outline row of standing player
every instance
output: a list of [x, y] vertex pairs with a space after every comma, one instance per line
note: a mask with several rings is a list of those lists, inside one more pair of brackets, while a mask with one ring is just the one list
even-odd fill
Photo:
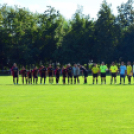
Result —
[[113, 61], [109, 69], [107, 68], [107, 67], [104, 62], [102, 62], [100, 68], [97, 69], [97, 65], [95, 63], [94, 66], [92, 69], [93, 81], [93, 85], [96, 77], [96, 83], [98, 83], [98, 76], [100, 73], [101, 77], [101, 84], [104, 84], [102, 83], [106, 84], [106, 72], [109, 70], [109, 71], [111, 75], [111, 79], [110, 84], [114, 83], [113, 82], [113, 78], [114, 78], [114, 82], [116, 85], [117, 80], [116, 78], [118, 73], [120, 76], [120, 84], [122, 84], [122, 79], [125, 85], [125, 79], [126, 75], [128, 79], [128, 84], [131, 84], [131, 78], [133, 75], [133, 81], [134, 79], [134, 63], [133, 61], [133, 66], [132, 68], [131, 63], [129, 60], [127, 63], [127, 67], [124, 63], [125, 62], [121, 62], [121, 64], [119, 68], [116, 66], [114, 62]]
[[[71, 85], [72, 83], [72, 78], [74, 75], [74, 84], [76, 84], [76, 80], [77, 78], [77, 83], [80, 83], [79, 76], [80, 76], [80, 72], [82, 72], [82, 77], [84, 74], [84, 84], [88, 83], [87, 82], [88, 72], [86, 68], [80, 65], [78, 65], [74, 64], [74, 67], [71, 67], [69, 63], [67, 67], [68, 68], [63, 67], [62, 70], [57, 66], [56, 70], [54, 70], [50, 64], [48, 68], [46, 68], [42, 65], [38, 70], [36, 66], [33, 70], [26, 70], [25, 67], [22, 67], [22, 69], [20, 72], [22, 76], [22, 82], [24, 85], [24, 78], [25, 76], [26, 83], [32, 84], [32, 76], [33, 78], [33, 83], [36, 83], [37, 85], [38, 79], [38, 72], [40, 75], [40, 82], [42, 85], [42, 81], [44, 78], [44, 85], [45, 83], [47, 74], [49, 77], [49, 83], [53, 83], [53, 77], [55, 73], [56, 78], [56, 82], [58, 85], [59, 81], [59, 77], [62, 71], [63, 80], [63, 84], [65, 84], [66, 78], [68, 75], [68, 85], [70, 82], [70, 78], [71, 80]], [[130, 62], [127, 63], [127, 68], [124, 64], [124, 62], [122, 62], [120, 68], [117, 67], [113, 61], [112, 64], [109, 70], [111, 74], [111, 85], [114, 77], [114, 81], [116, 84], [116, 77], [119, 71], [120, 75], [120, 84], [121, 84], [122, 77], [123, 79], [125, 84], [125, 77], [127, 74], [129, 85], [131, 82], [131, 77], [133, 73], [132, 67]], [[103, 61], [100, 67], [100, 68], [96, 65], [98, 64], [94, 64], [93, 68], [91, 69], [93, 77], [93, 85], [95, 81], [96, 78], [96, 82], [98, 85], [98, 77], [100, 74], [101, 78], [101, 84], [104, 83], [106, 84], [106, 71], [107, 73], [108, 69], [104, 62]], [[15, 62], [14, 64], [11, 70], [12, 70], [13, 80], [14, 83], [18, 83], [18, 81], [19, 71], [17, 66]], [[15, 77], [16, 79], [17, 82], [15, 82]], [[134, 64], [133, 67], [134, 69]]]
[[[25, 77], [26, 84], [33, 84], [31, 83], [37, 84], [38, 80], [38, 74], [40, 74], [40, 84], [42, 84], [42, 80], [44, 79], [44, 85], [46, 81], [46, 76], [49, 76], [49, 83], [53, 84], [53, 77], [55, 74], [56, 78], [56, 82], [58, 85], [59, 81], [59, 79], [62, 71], [63, 80], [63, 84], [67, 83], [66, 82], [66, 77], [68, 77], [68, 84], [71, 83], [72, 85], [73, 81], [72, 77], [74, 76], [74, 83], [76, 83], [76, 78], [77, 80], [77, 82], [80, 83], [79, 76], [81, 71], [83, 76], [84, 74], [84, 83], [87, 83], [88, 70], [83, 66], [79, 65], [76, 65], [75, 63], [74, 67], [71, 67], [71, 66], [69, 63], [65, 69], [64, 65], [62, 69], [60, 69], [58, 65], [57, 68], [54, 70], [51, 65], [51, 63], [48, 68], [47, 68], [42, 65], [41, 66], [39, 69], [35, 66], [33, 70], [29, 69], [31, 70], [26, 70], [24, 66], [23, 66], [21, 71], [20, 69], [20, 73], [22, 77], [22, 84], [24, 84], [24, 79]], [[14, 63], [12, 69], [11, 68], [11, 73], [13, 77], [13, 82], [14, 84], [18, 84], [19, 76], [19, 70], [16, 63]], [[79, 74], [77, 73], [73, 73], [74, 68], [78, 68], [75, 70], [79, 72]]]

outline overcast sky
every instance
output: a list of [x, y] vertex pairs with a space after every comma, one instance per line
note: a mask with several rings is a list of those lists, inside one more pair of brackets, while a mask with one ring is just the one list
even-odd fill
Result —
[[[55, 9], [60, 11], [60, 12], [66, 19], [70, 19], [75, 12], [78, 6], [78, 5], [83, 6], [83, 12], [86, 16], [87, 15], [89, 14], [91, 18], [97, 18], [97, 12], [99, 11], [100, 7], [101, 4], [103, 0], [0, 0], [0, 4], [7, 3], [9, 6], [14, 5], [19, 5], [19, 6], [28, 8], [30, 11], [34, 12], [43, 13], [46, 8], [46, 6], [50, 6], [55, 7]], [[112, 9], [114, 14], [117, 14], [117, 6], [120, 6], [122, 2], [123, 3], [127, 2], [127, 0], [107, 0], [108, 3], [112, 5]]]

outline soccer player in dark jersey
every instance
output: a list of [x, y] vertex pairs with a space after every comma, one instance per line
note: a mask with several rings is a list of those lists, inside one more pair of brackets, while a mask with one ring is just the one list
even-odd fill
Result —
[[37, 85], [38, 79], [38, 71], [37, 66], [32, 70], [33, 80], [34, 85], [36, 83]]
[[63, 84], [67, 83], [66, 82], [65, 78], [66, 80], [67, 69], [63, 66], [62, 70], [63, 80]]
[[[19, 70], [16, 63], [14, 63], [14, 67], [12, 69], [13, 78], [14, 80], [13, 79], [14, 84], [17, 84], [18, 84], [18, 82]], [[17, 83], [16, 83], [16, 79], [17, 79]]]
[[48, 70], [49, 82], [50, 83], [52, 84], [53, 82], [53, 69], [51, 64], [49, 64], [49, 66], [47, 70]]
[[55, 71], [56, 81], [57, 84], [59, 84], [59, 79], [61, 70], [58, 65]]
[[77, 65], [78, 64], [74, 64], [73, 69], [72, 67], [73, 71], [74, 80], [74, 84], [76, 84], [76, 79], [78, 84], [79, 82], [78, 76], [79, 74], [79, 69]]
[[14, 80], [14, 74], [13, 69], [16, 63], [14, 63], [11, 69], [11, 74], [13, 77], [13, 83], [15, 83]]
[[79, 77], [81, 73], [80, 64], [77, 64], [78, 68], [78, 73], [77, 78], [78, 80], [78, 84], [80, 84], [80, 80]]
[[83, 66], [81, 66], [82, 76], [82, 78], [84, 73], [84, 84], [87, 84], [88, 70]]
[[22, 84], [24, 84], [24, 78], [25, 76], [26, 83], [27, 85], [27, 72], [24, 66], [23, 66], [21, 71], [20, 71], [22, 78]]
[[71, 80], [71, 85], [72, 83], [72, 68], [70, 64], [68, 64], [67, 68], [68, 80], [68, 85], [70, 82], [70, 78]]
[[28, 80], [29, 85], [31, 83], [32, 85], [32, 70], [30, 70], [32, 69], [28, 70], [27, 74]]
[[44, 79], [44, 83], [45, 85], [46, 76], [46, 72], [47, 70], [42, 64], [40, 70], [39, 68], [40, 78], [40, 84], [42, 84], [42, 79]]

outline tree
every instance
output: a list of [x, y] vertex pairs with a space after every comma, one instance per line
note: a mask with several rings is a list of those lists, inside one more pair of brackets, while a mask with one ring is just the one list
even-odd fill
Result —
[[96, 58], [98, 62], [101, 62], [102, 60], [108, 63], [109, 63], [113, 60], [116, 59], [116, 55], [113, 54], [115, 54], [114, 52], [118, 43], [117, 33], [121, 32], [117, 29], [118, 27], [118, 26], [114, 24], [115, 16], [112, 14], [110, 6], [108, 5], [106, 1], [102, 1], [104, 2], [102, 3], [100, 11], [98, 13], [98, 18], [95, 24], [95, 41], [94, 50], [93, 48], [95, 55], [96, 53]]
[[[72, 19], [68, 25], [68, 29], [67, 32], [63, 38], [63, 42], [61, 47], [58, 49], [58, 53], [56, 54], [59, 54], [60, 60], [60, 62], [64, 64], [67, 63], [72, 63], [73, 65], [74, 61], [76, 63], [88, 63], [89, 60], [91, 55], [91, 48], [93, 44], [93, 33], [94, 23], [89, 18], [89, 17], [83, 15], [82, 12], [82, 8], [79, 8], [74, 15], [73, 19]], [[60, 55], [61, 55], [63, 56], [60, 57]]]
[[122, 28], [125, 28], [130, 25], [134, 23], [134, 15], [133, 4], [133, 0], [128, 0], [126, 3], [122, 3], [121, 6], [118, 6], [118, 11], [119, 15], [117, 16], [116, 21], [120, 24]]

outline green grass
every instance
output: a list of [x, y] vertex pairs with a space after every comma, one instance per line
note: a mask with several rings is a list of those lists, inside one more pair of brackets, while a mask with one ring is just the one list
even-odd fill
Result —
[[[88, 78], [88, 85], [83, 85], [83, 79], [81, 78], [81, 85], [48, 85], [21, 85], [21, 78], [20, 81], [20, 85], [12, 85], [12, 77], [4, 76], [0, 78], [0, 134], [133, 134], [134, 132], [134, 85], [127, 85], [127, 78], [126, 81], [126, 85], [120, 85], [118, 84], [114, 85], [109, 85], [110, 77], [107, 77], [107, 85], [91, 85], [92, 81], [91, 77]], [[118, 82], [119, 84], [119, 77]]]

